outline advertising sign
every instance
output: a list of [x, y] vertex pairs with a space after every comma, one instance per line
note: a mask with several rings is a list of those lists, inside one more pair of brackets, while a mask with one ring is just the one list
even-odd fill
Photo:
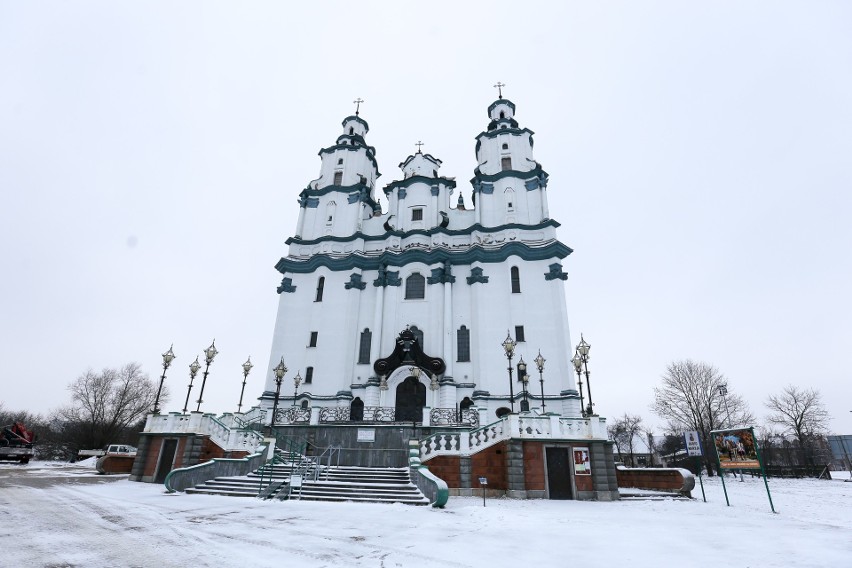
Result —
[[761, 469], [753, 432], [751, 428], [720, 430], [711, 432], [721, 469]]
[[575, 447], [573, 450], [575, 475], [591, 475], [591, 470], [589, 453], [589, 449], [586, 447]]
[[687, 451], [689, 457], [701, 457], [703, 454], [699, 435], [697, 431], [688, 431], [683, 433]]

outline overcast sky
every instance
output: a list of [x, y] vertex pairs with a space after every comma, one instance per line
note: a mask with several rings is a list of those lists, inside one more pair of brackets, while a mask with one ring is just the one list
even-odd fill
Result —
[[0, 399], [6, 408], [46, 413], [68, 401], [67, 384], [86, 370], [138, 361], [153, 378], [161, 373], [161, 355], [173, 342], [176, 360], [165, 379], [173, 393], [166, 410], [182, 409], [190, 363], [215, 337], [220, 353], [211, 368], [202, 411], [235, 411], [246, 356], [255, 362], [245, 395], [251, 403], [262, 391], [278, 300], [276, 261], [287, 252], [284, 240], [295, 233], [297, 193], [319, 174], [318, 149], [333, 144], [356, 96], [365, 99], [361, 115], [372, 127], [366, 140], [377, 149], [381, 186], [401, 177], [397, 167], [422, 139], [425, 151], [443, 160], [442, 174], [455, 177], [469, 205], [476, 135], [487, 126], [486, 108], [497, 96], [492, 84], [503, 80], [520, 124], [536, 132], [535, 156], [549, 174], [550, 213], [561, 224], [558, 237], [575, 251], [565, 262], [571, 339], [591, 342], [592, 391], [598, 413], [612, 417], [629, 411], [660, 425], [647, 408], [668, 362], [688, 357], [716, 365], [762, 420], [765, 397], [790, 383], [820, 389], [837, 432], [852, 433], [850, 364], [852, 292], [852, 5], [847, 2], [365, 2], [0, 2]]

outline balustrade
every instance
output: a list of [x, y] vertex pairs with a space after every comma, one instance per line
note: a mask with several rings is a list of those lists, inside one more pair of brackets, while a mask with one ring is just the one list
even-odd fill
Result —
[[346, 406], [347, 407], [324, 407], [320, 409], [319, 418], [320, 423], [346, 422], [350, 421], [350, 407]]
[[479, 427], [479, 412], [475, 409], [469, 409], [457, 410], [453, 408], [433, 408], [430, 413], [430, 424], [433, 426], [458, 425], [472, 427]]

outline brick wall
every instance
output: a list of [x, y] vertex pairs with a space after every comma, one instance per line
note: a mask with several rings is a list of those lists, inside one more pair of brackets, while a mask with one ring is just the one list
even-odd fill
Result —
[[471, 478], [473, 487], [479, 487], [478, 480], [479, 476], [488, 478], [488, 489], [495, 490], [507, 490], [507, 466], [506, 464], [508, 447], [507, 442], [501, 442], [491, 447], [471, 456]]
[[523, 447], [524, 472], [525, 476], [525, 488], [528, 492], [532, 490], [545, 491], [545, 486], [544, 447], [542, 442], [524, 442]]

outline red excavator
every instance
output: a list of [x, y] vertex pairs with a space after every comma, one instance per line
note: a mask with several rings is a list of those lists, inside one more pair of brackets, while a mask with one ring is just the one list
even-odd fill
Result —
[[17, 461], [25, 465], [34, 456], [33, 443], [35, 440], [35, 434], [27, 429], [22, 422], [17, 421], [12, 424], [4, 427], [0, 433], [0, 460]]

